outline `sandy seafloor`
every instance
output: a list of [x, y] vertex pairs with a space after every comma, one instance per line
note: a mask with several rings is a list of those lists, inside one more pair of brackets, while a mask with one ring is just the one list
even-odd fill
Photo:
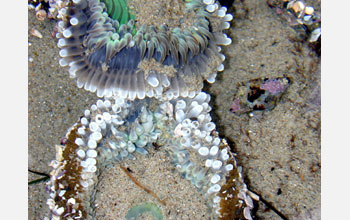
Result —
[[[242, 166], [245, 180], [249, 188], [259, 194], [290, 219], [320, 219], [321, 193], [320, 94], [320, 59], [304, 44], [301, 52], [291, 53], [295, 49], [291, 40], [297, 36], [295, 31], [288, 26], [264, 1], [257, 0], [235, 1], [237, 11], [233, 24], [228, 34], [233, 40], [233, 44], [223, 50], [226, 56], [224, 72], [220, 73], [215, 83], [205, 88], [212, 96], [212, 115], [218, 131], [232, 143], [238, 162]], [[29, 34], [28, 55], [33, 59], [28, 68], [29, 115], [28, 167], [33, 170], [49, 173], [51, 169], [48, 165], [55, 156], [55, 144], [59, 144], [67, 129], [78, 120], [84, 111], [98, 99], [94, 94], [77, 88], [74, 80], [69, 78], [67, 68], [59, 67], [59, 50], [56, 45], [57, 39], [50, 37], [56, 21], [46, 19], [42, 22], [36, 19], [33, 11], [29, 11], [28, 30], [35, 28], [43, 34], [42, 40]], [[134, 172], [139, 181], [145, 183], [167, 201], [169, 205], [165, 219], [206, 219], [206, 208], [198, 194], [188, 185], [180, 185], [183, 181], [171, 168], [161, 153], [148, 155], [154, 165], [147, 163], [147, 159], [142, 159], [143, 163], [125, 162]], [[291, 79], [292, 83], [276, 108], [270, 111], [256, 112], [252, 118], [245, 114], [238, 116], [229, 111], [239, 83], [258, 78], [280, 77], [285, 76]], [[101, 184], [99, 197], [103, 204], [101, 219], [117, 219], [118, 208], [112, 207], [118, 204], [124, 205], [135, 202], [150, 201], [157, 203], [155, 199], [136, 187], [117, 167], [105, 173]], [[45, 182], [28, 186], [28, 219], [42, 219], [49, 214], [46, 201], [48, 196], [45, 190]], [[264, 206], [262, 202], [257, 202], [256, 219], [281, 219], [278, 215]], [[307, 2], [320, 11], [320, 1], [315, 0]], [[36, 175], [29, 174], [28, 182], [40, 177]], [[161, 171], [165, 175], [170, 175], [167, 180], [162, 181]], [[297, 64], [304, 67], [304, 71], [297, 71]], [[164, 162], [164, 166], [157, 166], [157, 161]], [[169, 190], [170, 186], [178, 190]]]

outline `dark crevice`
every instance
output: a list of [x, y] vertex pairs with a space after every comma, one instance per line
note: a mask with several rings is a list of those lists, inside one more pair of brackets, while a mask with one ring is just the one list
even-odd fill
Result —
[[47, 177], [50, 177], [49, 174], [44, 173], [42, 172], [36, 171], [29, 169], [28, 170], [29, 172], [39, 175]]
[[277, 214], [281, 219], [285, 220], [289, 220], [285, 215], [281, 213], [278, 209], [269, 202], [263, 198], [260, 194], [254, 191], [248, 187], [248, 190], [259, 196], [259, 201], [260, 201], [267, 207]]
[[46, 181], [46, 180], [50, 179], [50, 178], [49, 174], [48, 174], [41, 172], [36, 171], [29, 169], [28, 168], [28, 172], [30, 172], [37, 175], [43, 176], [42, 178], [36, 179], [32, 181], [28, 182], [28, 185], [30, 185]]
[[224, 6], [228, 8], [232, 7], [232, 6], [234, 2], [234, 0], [217, 0], [219, 1], [221, 6]]

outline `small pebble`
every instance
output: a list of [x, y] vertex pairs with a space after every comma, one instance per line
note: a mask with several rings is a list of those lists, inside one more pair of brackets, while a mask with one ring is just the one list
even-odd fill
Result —
[[314, 8], [310, 6], [307, 6], [305, 9], [305, 14], [310, 15], [312, 15], [314, 11]]
[[47, 16], [47, 14], [45, 10], [41, 9], [40, 10], [36, 12], [36, 18], [41, 21], [44, 21]]
[[33, 10], [35, 9], [35, 6], [31, 4], [28, 4], [28, 9]]
[[304, 10], [305, 6], [303, 2], [302, 1], [298, 1], [294, 3], [292, 7], [292, 9], [295, 10], [293, 11], [297, 13], [303, 10]]
[[32, 35], [37, 37], [41, 39], [43, 37], [41, 33], [37, 30], [33, 28], [32, 28], [30, 32]]

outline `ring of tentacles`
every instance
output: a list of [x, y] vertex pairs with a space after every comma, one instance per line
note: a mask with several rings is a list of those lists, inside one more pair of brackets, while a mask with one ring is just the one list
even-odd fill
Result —
[[251, 219], [250, 212], [253, 204], [243, 180], [241, 171], [225, 140], [220, 138], [210, 117], [209, 95], [201, 91], [204, 79], [213, 84], [218, 71], [223, 71], [224, 67], [222, 63], [226, 57], [221, 53], [221, 46], [229, 45], [232, 41], [222, 32], [230, 27], [231, 16], [216, 0], [160, 0], [156, 1], [116, 0], [63, 0], [54, 6], [58, 11], [58, 47], [60, 47], [60, 66], [69, 66], [70, 77], [76, 78], [78, 87], [95, 93], [102, 98], [86, 110], [80, 120], [68, 129], [64, 143], [56, 146], [56, 159], [50, 164], [53, 168], [48, 186], [50, 197], [47, 202], [53, 219], [95, 219], [93, 203], [99, 174], [110, 165], [122, 160], [135, 159], [136, 154], [145, 155], [154, 144], [164, 149], [179, 173], [201, 192], [210, 210], [212, 219], [233, 219], [240, 218]]

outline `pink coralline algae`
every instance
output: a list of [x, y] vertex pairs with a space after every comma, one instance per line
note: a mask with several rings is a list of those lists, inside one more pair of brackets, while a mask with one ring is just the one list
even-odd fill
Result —
[[238, 98], [236, 98], [231, 106], [231, 109], [230, 110], [234, 113], [240, 110], [241, 110], [240, 101], [240, 99]]
[[276, 105], [288, 87], [290, 82], [288, 78], [284, 77], [277, 77], [279, 78], [263, 79], [254, 79], [244, 83], [240, 83], [237, 94], [233, 97], [233, 102], [230, 109], [234, 114], [240, 114], [258, 110], [272, 110]]
[[273, 95], [277, 94], [278, 93], [282, 92], [286, 89], [286, 85], [287, 85], [283, 80], [277, 79], [268, 79], [268, 80], [261, 84], [261, 89], [267, 90], [269, 92]]

